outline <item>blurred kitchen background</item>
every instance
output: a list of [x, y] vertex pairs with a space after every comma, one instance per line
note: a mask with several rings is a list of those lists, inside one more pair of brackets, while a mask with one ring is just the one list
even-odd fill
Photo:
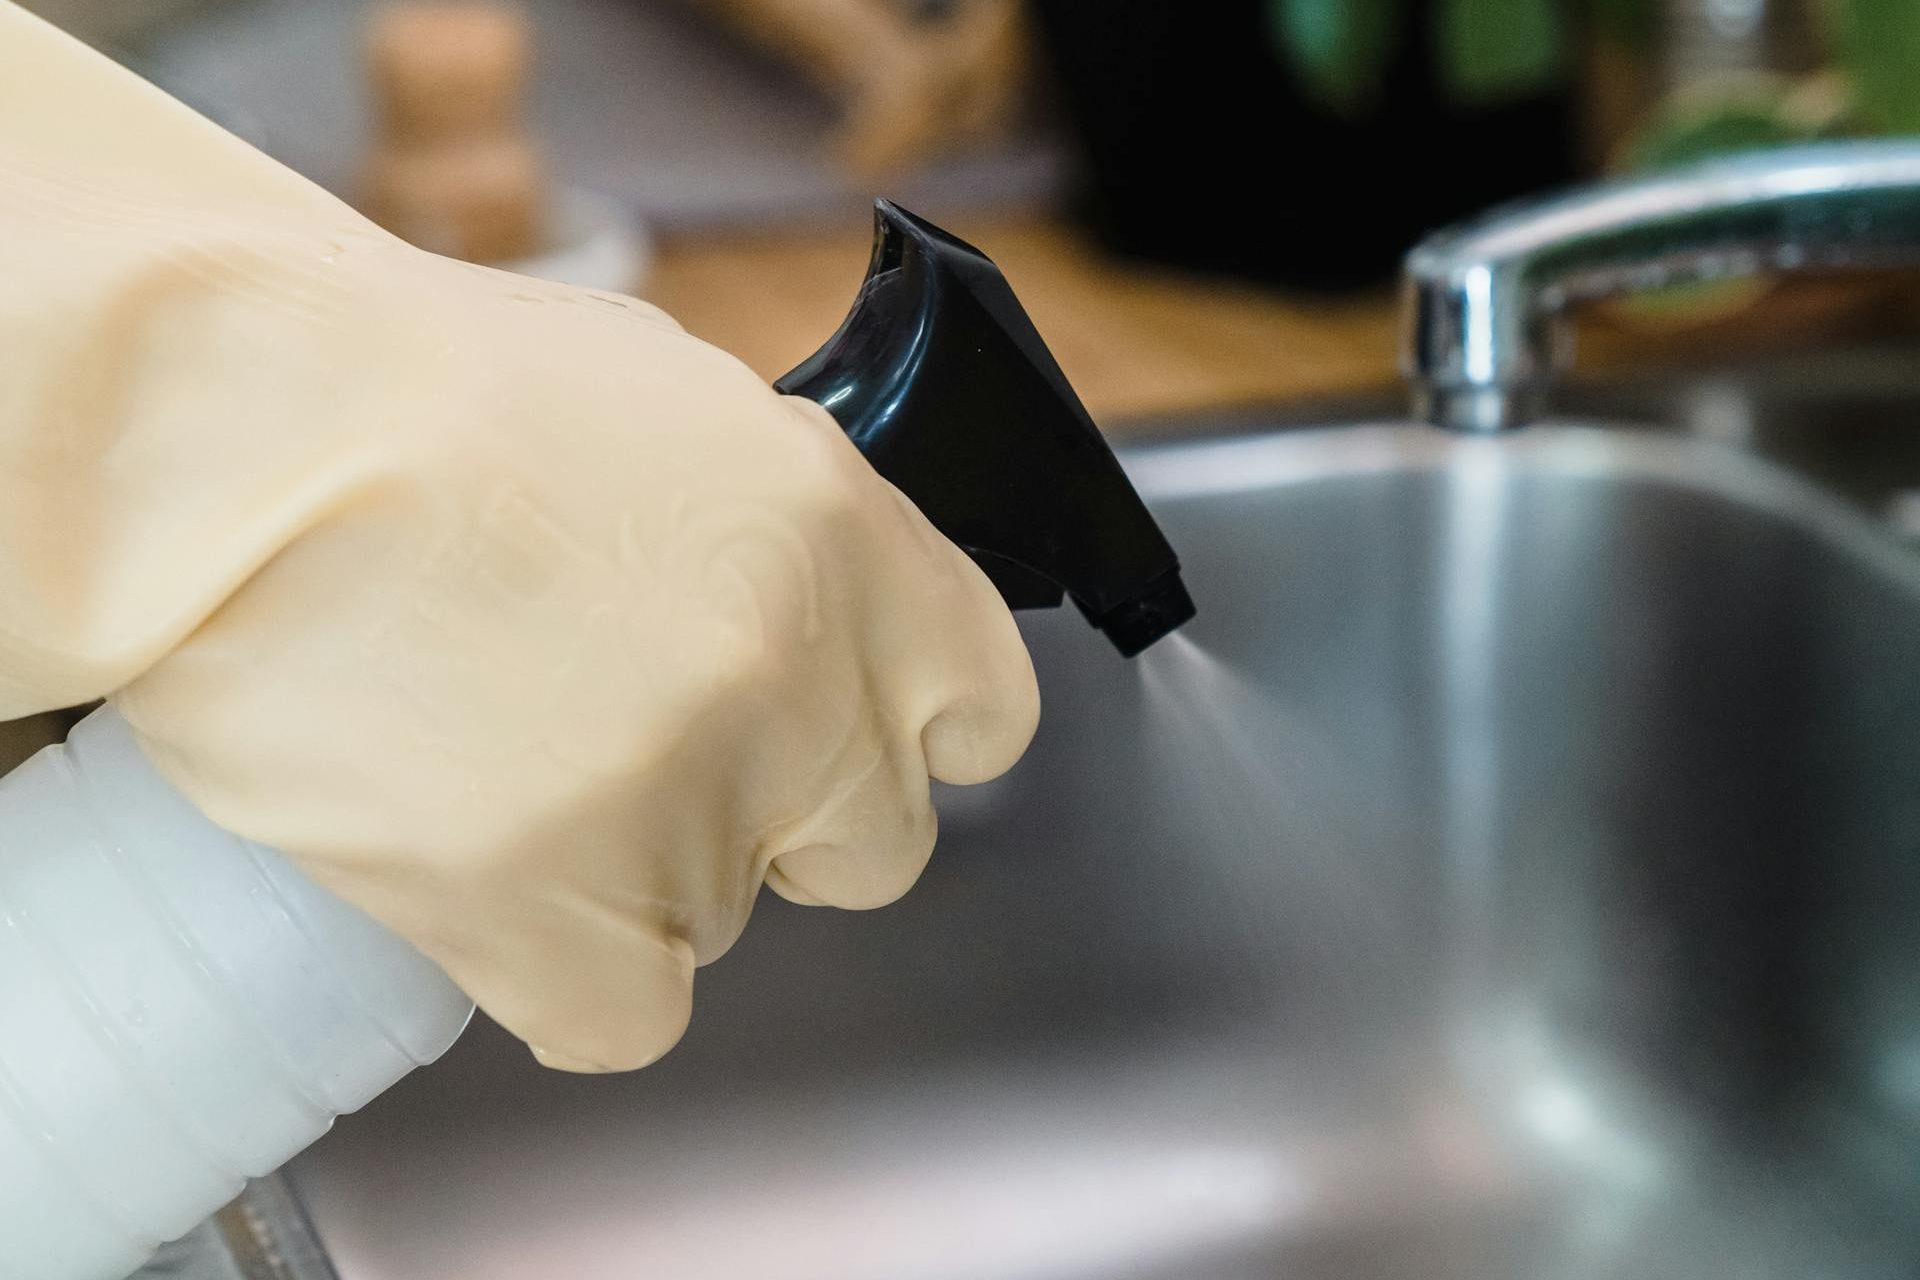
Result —
[[[1398, 416], [1396, 262], [1421, 234], [1490, 205], [1590, 177], [1804, 139], [1920, 131], [1920, 0], [525, 0], [513, 5], [372, 0], [30, 0], [26, 2], [421, 245], [645, 296], [773, 379], [836, 329], [866, 268], [872, 198], [887, 194], [977, 243], [999, 262], [1098, 421], [1117, 436]], [[1425, 973], [1427, 933], [1321, 941], [1290, 885], [1373, 906], [1325, 867], [1374, 866], [1386, 921], [1425, 890], [1430, 777], [1404, 764], [1425, 704], [1391, 673], [1438, 672], [1428, 603], [1479, 577], [1470, 560], [1425, 557], [1422, 490], [1398, 473], [1359, 493], [1333, 487], [1209, 518], [1189, 545], [1216, 566], [1273, 561], [1307, 589], [1306, 627], [1233, 608], [1257, 671], [1327, 671], [1270, 705], [1267, 685], [1218, 685], [1254, 708], [1306, 706], [1306, 724], [1357, 726], [1332, 749], [1271, 749], [1305, 808], [1274, 825], [1308, 853], [1252, 880], [1231, 842], [1158, 865], [1176, 842], [1122, 824], [1170, 789], [1104, 668], [1042, 653], [1056, 744], [1015, 778], [1003, 829], [956, 800], [942, 807], [958, 845], [903, 908], [827, 928], [771, 905], [712, 985], [688, 1045], [642, 1078], [543, 1077], [502, 1032], [476, 1027], [444, 1068], [346, 1123], [307, 1164], [331, 1247], [441, 1275], [603, 1274], [792, 1274], [839, 1274], [848, 1241], [915, 1250], [957, 1219], [1012, 1273], [1194, 1238], [1209, 1248], [1267, 1215], [1289, 1230], [1293, 1137], [1260, 1133], [1252, 1174], [1190, 1138], [1302, 1114], [1298, 1150], [1319, 1150], [1321, 1113], [1291, 1095], [1324, 1027], [1372, 1026], [1373, 945]], [[1517, 492], [1514, 549], [1540, 536], [1574, 568], [1559, 595], [1530, 553], [1509, 562], [1564, 618], [1529, 631], [1524, 609], [1500, 624], [1518, 682], [1510, 752], [1518, 796], [1596, 742], [1593, 813], [1533, 800], [1515, 830], [1578, 830], [1562, 843], [1650, 878], [1669, 844], [1732, 823], [1675, 865], [1696, 881], [1671, 952], [1625, 945], [1617, 990], [1628, 1009], [1644, 961], [1741, 993], [1774, 953], [1740, 940], [1762, 891], [1825, 904], [1784, 870], [1754, 877], [1749, 836], [1777, 810], [1845, 832], [1895, 828], [1907, 810], [1871, 807], [1818, 770], [1776, 799], [1774, 738], [1844, 762], [1901, 756], [1895, 657], [1908, 634], [1883, 586], [1746, 513], [1727, 526], [1665, 498], [1565, 498], [1557, 485]], [[1860, 275], [1702, 286], [1586, 308], [1572, 406], [1747, 444], [1920, 533], [1914, 350], [1920, 295], [1910, 277]], [[1422, 1200], [1428, 1187], [1485, 1194], [1423, 1075], [1405, 1113], [1376, 1106], [1399, 1063], [1332, 1052], [1326, 1060], [1365, 1112], [1331, 1108], [1325, 1148], [1367, 1174], [1328, 1193], [1338, 1246], [1347, 1199]], [[1259, 1054], [1168, 1068], [1165, 1099], [1113, 1084], [1216, 1014]], [[271, 1251], [295, 1258], [311, 1237], [272, 1183], [214, 1223], [244, 1254], [259, 1222], [291, 1221]], [[1430, 1236], [1407, 1248], [1356, 1212], [1362, 1265], [1312, 1274], [1429, 1274]], [[1318, 985], [1340, 1017], [1302, 1022], [1300, 1063], [1270, 1072], [1265, 1021]], [[1190, 926], [1224, 884], [1268, 893], [1221, 942]], [[770, 1204], [817, 1252], [777, 1260], [738, 1224]], [[1761, 1046], [1785, 996], [1770, 990], [1720, 1021]], [[1618, 607], [1594, 662], [1553, 640]], [[1015, 1225], [1045, 1220], [1062, 1253], [1026, 1259]], [[1475, 745], [1434, 779], [1471, 778], [1497, 748]], [[1080, 861], [1015, 835], [1025, 814]], [[1612, 675], [1649, 669], [1618, 717]], [[1110, 944], [1117, 931], [1154, 940], [1144, 961]], [[1347, 589], [1331, 548], [1368, 554]], [[19, 725], [18, 757], [59, 732]], [[1637, 409], [1614, 389], [1637, 378], [1652, 388]], [[792, 1198], [823, 1167], [828, 1195]], [[1793, 944], [1831, 952], [1808, 923]], [[1063, 1075], [1046, 1054], [1086, 1051]], [[1567, 539], [1616, 534], [1587, 555]], [[802, 1103], [761, 1100], [778, 1083]]]
[[[863, 271], [872, 196], [886, 194], [971, 238], [1000, 261], [1098, 419], [1117, 433], [1240, 408], [1395, 402], [1395, 263], [1420, 233], [1491, 204], [1590, 175], [1804, 138], [1920, 130], [1920, 5], [1910, 0], [1057, 0], [524, 0], [516, 5], [325, 0], [29, 0], [29, 4], [421, 244], [648, 296], [771, 379], [834, 330]], [[1920, 318], [1912, 288], [1892, 279], [1729, 286], [1599, 309], [1583, 321], [1583, 369], [1744, 358], [1821, 338], [1906, 333]]]

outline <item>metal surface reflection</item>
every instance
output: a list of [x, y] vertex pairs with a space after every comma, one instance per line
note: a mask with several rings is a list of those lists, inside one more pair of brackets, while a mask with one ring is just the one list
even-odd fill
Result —
[[1899, 139], [1807, 144], [1710, 158], [1680, 168], [1602, 182], [1500, 208], [1429, 236], [1408, 255], [1405, 266], [1405, 367], [1413, 385], [1416, 412], [1436, 424], [1463, 431], [1504, 431], [1537, 419], [1571, 348], [1562, 313], [1572, 304], [1694, 281], [1878, 266], [1911, 266], [1920, 260], [1920, 145]]
[[920, 888], [896, 908], [852, 917], [767, 902], [735, 953], [701, 975], [701, 1002], [687, 1043], [656, 1069], [615, 1079], [549, 1077], [491, 1027], [342, 1127], [297, 1169], [344, 1280], [967, 1277], [1288, 1277], [1292, 1280], [1886, 1277], [1920, 1274], [1920, 704], [1920, 555], [1852, 507], [1775, 467], [1702, 439], [1545, 428], [1498, 440], [1385, 425], [1176, 446], [1129, 460], [1209, 606], [1190, 634], [1129, 664], [1086, 643], [1076, 618], [1026, 618], [1048, 711], [1029, 761], [993, 787], [943, 795], [943, 848]]

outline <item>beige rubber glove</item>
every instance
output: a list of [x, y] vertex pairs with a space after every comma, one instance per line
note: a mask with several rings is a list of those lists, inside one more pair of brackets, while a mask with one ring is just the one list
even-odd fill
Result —
[[163, 771], [218, 823], [289, 853], [314, 877], [410, 938], [551, 1065], [595, 1070], [641, 1066], [672, 1046], [688, 1019], [692, 972], [734, 942], [763, 880], [792, 900], [865, 908], [891, 901], [916, 879], [934, 840], [927, 777], [976, 782], [1005, 770], [1025, 748], [1038, 712], [1031, 668], [1010, 616], [983, 575], [866, 465], [823, 410], [776, 396], [744, 367], [634, 300], [541, 284], [416, 252], [148, 86], [0, 0], [0, 715], [14, 716], [110, 693]]

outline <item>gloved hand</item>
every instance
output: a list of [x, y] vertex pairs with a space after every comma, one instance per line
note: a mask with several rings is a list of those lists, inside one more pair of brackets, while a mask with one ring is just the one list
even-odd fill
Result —
[[862, 908], [890, 901], [913, 883], [934, 841], [927, 780], [984, 781], [1018, 758], [1038, 714], [1031, 668], [1009, 614], [984, 576], [866, 465], [823, 410], [777, 396], [746, 369], [640, 302], [527, 280], [418, 253], [145, 85], [0, 1], [0, 579], [0, 716], [111, 695], [161, 769], [218, 823], [290, 854], [309, 874], [408, 937], [552, 1066], [614, 1070], [648, 1063], [678, 1039], [689, 1013], [692, 972], [737, 938], [762, 880], [793, 900]]

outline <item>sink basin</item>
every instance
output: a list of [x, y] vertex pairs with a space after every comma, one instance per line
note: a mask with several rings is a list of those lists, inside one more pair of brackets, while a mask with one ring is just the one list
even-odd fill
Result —
[[920, 887], [898, 906], [855, 916], [766, 902], [735, 952], [700, 975], [696, 1020], [683, 1046], [655, 1069], [608, 1079], [547, 1075], [499, 1029], [479, 1024], [442, 1064], [411, 1078], [307, 1153], [294, 1172], [344, 1280], [796, 1280], [1668, 1278], [1909, 1277], [1920, 1270], [1920, 554], [1841, 499], [1757, 458], [1707, 441], [1560, 426], [1487, 441], [1389, 425], [1278, 433], [1141, 450], [1127, 460], [1182, 555], [1202, 615], [1183, 637], [1123, 663], [1069, 611], [1025, 617], [1047, 707], [1029, 759], [996, 785], [942, 793], [942, 846]]

